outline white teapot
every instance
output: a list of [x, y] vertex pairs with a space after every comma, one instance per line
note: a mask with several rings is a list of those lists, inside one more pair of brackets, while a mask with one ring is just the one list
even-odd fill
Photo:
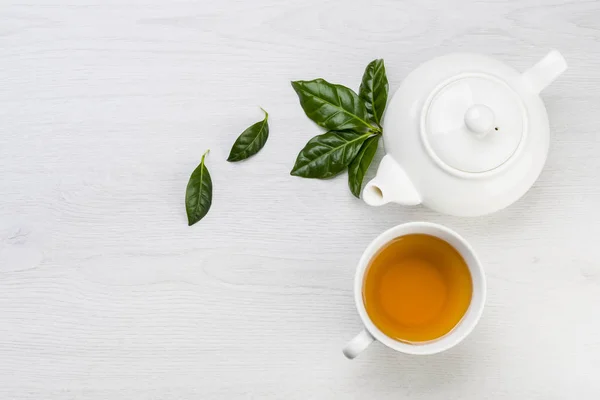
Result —
[[459, 216], [476, 216], [491, 213], [506, 207], [520, 198], [533, 184], [541, 172], [547, 156], [549, 141], [549, 125], [547, 113], [538, 93], [567, 69], [566, 61], [558, 51], [554, 50], [523, 74], [490, 57], [472, 54], [452, 54], [428, 61], [408, 75], [389, 103], [384, 122], [384, 145], [387, 153], [379, 165], [376, 177], [366, 184], [363, 194], [364, 201], [369, 205], [378, 206], [391, 202], [407, 205], [422, 204], [439, 212]]

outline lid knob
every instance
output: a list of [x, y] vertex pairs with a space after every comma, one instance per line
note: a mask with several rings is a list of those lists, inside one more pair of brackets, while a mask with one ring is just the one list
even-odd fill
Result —
[[495, 115], [491, 108], [482, 104], [474, 104], [466, 112], [464, 117], [465, 123], [469, 130], [477, 135], [484, 135], [490, 132], [494, 128], [495, 122]]

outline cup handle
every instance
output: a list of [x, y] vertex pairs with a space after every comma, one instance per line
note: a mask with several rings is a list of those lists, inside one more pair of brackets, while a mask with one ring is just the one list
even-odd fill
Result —
[[343, 350], [343, 354], [349, 359], [353, 359], [366, 349], [375, 339], [365, 328], [360, 333], [347, 343]]

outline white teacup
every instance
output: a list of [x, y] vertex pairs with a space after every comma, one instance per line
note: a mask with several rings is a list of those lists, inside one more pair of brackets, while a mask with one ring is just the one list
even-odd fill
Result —
[[[423, 222], [413, 222], [396, 226], [386, 231], [373, 240], [364, 252], [359, 262], [355, 277], [354, 290], [356, 307], [365, 327], [362, 331], [345, 346], [343, 350], [344, 355], [350, 359], [354, 358], [368, 347], [373, 341], [377, 340], [390, 348], [403, 353], [419, 355], [435, 354], [451, 348], [461, 342], [474, 328], [479, 320], [483, 310], [486, 296], [486, 282], [483, 269], [474, 251], [467, 241], [455, 232], [441, 225]], [[448, 333], [434, 340], [414, 343], [398, 341], [387, 336], [374, 325], [366, 311], [362, 294], [365, 273], [373, 256], [384, 246], [394, 239], [409, 234], [425, 234], [437, 237], [452, 245], [461, 255], [466, 262], [470, 272], [472, 280], [473, 291], [470, 304], [465, 314], [456, 326]]]

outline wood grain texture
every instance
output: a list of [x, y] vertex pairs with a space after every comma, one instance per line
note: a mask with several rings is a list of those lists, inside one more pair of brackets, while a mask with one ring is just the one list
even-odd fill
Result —
[[[325, 0], [283, 1], [43, 0], [0, 1], [0, 399], [440, 399], [597, 399], [600, 392], [600, 321], [596, 312], [600, 299], [600, 5], [598, 1], [502, 0], [459, 1]], [[363, 68], [374, 58], [385, 58], [392, 92], [411, 69], [429, 58], [454, 51], [480, 52], [495, 56], [524, 71], [550, 48], [561, 49], [571, 68], [543, 94], [551, 120], [552, 138], [548, 163], [534, 188], [513, 207], [488, 217], [467, 220], [440, 215], [422, 208], [368, 208], [349, 194], [345, 177], [323, 182], [288, 176], [298, 150], [320, 130], [303, 115], [289, 81], [321, 77], [358, 89]], [[488, 304], [480, 325], [464, 343], [444, 354], [420, 358], [397, 354], [376, 344], [352, 363], [344, 359], [339, 349], [361, 328], [351, 295], [354, 267], [364, 247], [374, 236], [392, 225], [414, 219], [445, 223], [472, 241], [488, 272]], [[207, 148], [212, 150], [206, 161], [214, 180], [214, 203], [208, 216], [193, 228], [187, 228], [183, 198], [189, 175]], [[262, 116], [259, 105], [269, 111], [271, 135], [263, 151], [246, 162], [232, 164], [225, 161], [232, 143], [242, 130]]]

